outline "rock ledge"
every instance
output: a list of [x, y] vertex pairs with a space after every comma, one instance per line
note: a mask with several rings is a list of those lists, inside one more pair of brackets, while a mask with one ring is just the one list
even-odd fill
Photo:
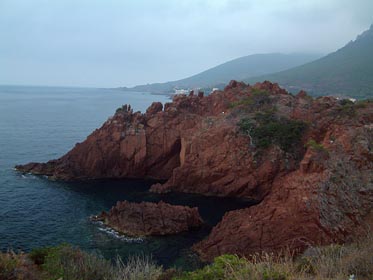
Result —
[[162, 201], [157, 203], [145, 202], [137, 203], [133, 203], [126, 201], [122, 201], [113, 206], [108, 213], [104, 211], [98, 216], [93, 217], [93, 220], [105, 222], [104, 224], [126, 235], [135, 236], [166, 235], [175, 234], [197, 228], [202, 225], [203, 222], [199, 214], [197, 207], [193, 208], [186, 206], [172, 205]]

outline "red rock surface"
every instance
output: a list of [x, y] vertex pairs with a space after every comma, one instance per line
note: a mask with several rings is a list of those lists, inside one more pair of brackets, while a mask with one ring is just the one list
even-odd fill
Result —
[[127, 201], [117, 202], [116, 206], [113, 206], [108, 213], [104, 212], [98, 216], [95, 217], [96, 220], [101, 220], [110, 227], [122, 233], [132, 236], [165, 235], [174, 234], [189, 230], [201, 226], [202, 221], [197, 208], [192, 208], [185, 206], [171, 205], [163, 202], [155, 203], [146, 202], [138, 203], [131, 203]]
[[[233, 80], [223, 91], [216, 91], [209, 96], [181, 95], [175, 96], [172, 103], [166, 103], [163, 109], [160, 103], [153, 103], [145, 114], [135, 113], [126, 105], [99, 129], [93, 132], [83, 143], [79, 144], [62, 158], [42, 164], [34, 163], [16, 167], [21, 171], [47, 175], [53, 178], [67, 180], [97, 178], [123, 178], [127, 177], [165, 179], [167, 183], [154, 185], [151, 190], [157, 192], [177, 191], [211, 195], [253, 198], [261, 202], [256, 206], [227, 213], [222, 220], [212, 231], [208, 238], [194, 247], [204, 259], [209, 259], [221, 253], [234, 253], [246, 255], [259, 250], [273, 251], [287, 246], [293, 249], [301, 249], [312, 244], [326, 244], [332, 242], [345, 242], [369, 225], [373, 201], [373, 103], [348, 104], [332, 97], [310, 98], [304, 91], [294, 97], [274, 83], [266, 82], [251, 87]], [[291, 151], [284, 151], [277, 144], [265, 149], [258, 149], [251, 137], [240, 132], [237, 125], [240, 119], [246, 118], [253, 119], [259, 112], [271, 112], [278, 118], [302, 121], [308, 126], [300, 142], [291, 145]], [[306, 146], [311, 138], [323, 146]]]

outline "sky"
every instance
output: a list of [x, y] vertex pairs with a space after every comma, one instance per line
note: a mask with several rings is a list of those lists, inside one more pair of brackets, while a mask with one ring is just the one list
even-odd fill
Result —
[[142, 84], [175, 80], [187, 77], [237, 57], [260, 53], [306, 53], [327, 54], [343, 46], [365, 30], [373, 23], [373, 0], [367, 0], [0, 0], [0, 84], [21, 85], [73, 86], [106, 87], [131, 86]]

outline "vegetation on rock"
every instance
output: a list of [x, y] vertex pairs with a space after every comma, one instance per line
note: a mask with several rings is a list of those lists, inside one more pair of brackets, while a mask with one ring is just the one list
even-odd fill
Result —
[[241, 258], [235, 255], [225, 255], [215, 258], [213, 263], [195, 271], [190, 272], [186, 272], [181, 276], [175, 277], [174, 280], [221, 280], [225, 279], [232, 280], [279, 280], [322, 279], [334, 280], [349, 279], [352, 274], [356, 279], [363, 280], [373, 279], [373, 240], [371, 235], [359, 242], [347, 245], [338, 245], [334, 244], [323, 247], [317, 247], [309, 248], [302, 256], [295, 256], [289, 252], [278, 255], [265, 253], [252, 255], [248, 258]]
[[316, 151], [324, 151], [326, 150], [324, 146], [322, 144], [318, 143], [313, 139], [311, 139], [307, 142], [306, 147], [310, 147]]
[[255, 147], [265, 149], [274, 144], [279, 146], [283, 151], [288, 152], [300, 143], [303, 133], [307, 127], [307, 124], [298, 120], [291, 120], [286, 118], [278, 117], [271, 112], [265, 112], [263, 113], [258, 113], [252, 118], [244, 118], [239, 121], [238, 124], [240, 131], [245, 134], [250, 136], [252, 143]]
[[80, 280], [207, 280], [296, 280], [305, 279], [334, 280], [349, 279], [350, 275], [354, 275], [355, 279], [364, 280], [373, 279], [373, 239], [371, 235], [367, 235], [367, 237], [355, 243], [344, 245], [338, 245], [334, 244], [322, 247], [312, 247], [299, 256], [295, 256], [289, 251], [280, 254], [260, 253], [251, 255], [247, 258], [243, 258], [236, 255], [223, 255], [218, 257], [211, 263], [196, 271], [183, 272], [174, 268], [166, 270], [152, 262], [148, 257], [132, 257], [124, 263], [119, 257], [115, 264], [93, 253], [84, 252], [70, 245], [62, 245], [54, 247], [48, 247], [34, 250], [28, 254], [9, 252], [0, 254], [0, 280], [49, 280], [53, 279]]
[[257, 107], [262, 107], [263, 105], [270, 104], [271, 101], [270, 96], [270, 92], [264, 90], [253, 88], [251, 90], [251, 95], [240, 100], [231, 103], [229, 107], [234, 108], [243, 105], [249, 109], [253, 110], [257, 110], [259, 108]]
[[16, 254], [11, 252], [7, 253], [0, 253], [0, 280], [55, 280], [59, 279], [70, 280], [149, 280], [158, 279], [161, 275], [163, 271], [161, 267], [153, 263], [151, 259], [144, 257], [133, 257], [124, 262], [118, 257], [115, 264], [94, 253], [88, 253], [81, 250], [70, 245], [65, 244], [54, 247], [47, 247], [33, 250], [27, 255], [22, 253]]

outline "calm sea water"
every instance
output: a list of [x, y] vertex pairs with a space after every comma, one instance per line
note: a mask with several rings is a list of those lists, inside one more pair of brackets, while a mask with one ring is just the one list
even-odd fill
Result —
[[[144, 111], [153, 101], [169, 102], [168, 98], [164, 96], [104, 89], [37, 87], [0, 86], [0, 250], [13, 249], [27, 251], [38, 247], [55, 245], [66, 242], [80, 247], [85, 250], [92, 250], [108, 258], [114, 258], [117, 254], [124, 258], [130, 255], [139, 254], [151, 255], [160, 264], [167, 266], [174, 266], [192, 267], [194, 259], [189, 249], [191, 245], [205, 237], [213, 226], [220, 220], [225, 211], [243, 207], [251, 203], [231, 199], [207, 198], [195, 195], [177, 194], [158, 195], [149, 193], [148, 189], [153, 182], [141, 180], [112, 180], [71, 183], [50, 181], [44, 178], [31, 175], [23, 175], [13, 170], [14, 165], [35, 161], [45, 161], [60, 157], [77, 143], [82, 141], [96, 128], [100, 127], [105, 120], [112, 115], [119, 106], [128, 103], [136, 110]], [[89, 216], [110, 208], [118, 200], [141, 201], [157, 201], [162, 200], [175, 204], [198, 206], [202, 217], [206, 222], [205, 226], [199, 230], [166, 237], [151, 237], [140, 240], [127, 238], [113, 234], [100, 225], [89, 221]]]

